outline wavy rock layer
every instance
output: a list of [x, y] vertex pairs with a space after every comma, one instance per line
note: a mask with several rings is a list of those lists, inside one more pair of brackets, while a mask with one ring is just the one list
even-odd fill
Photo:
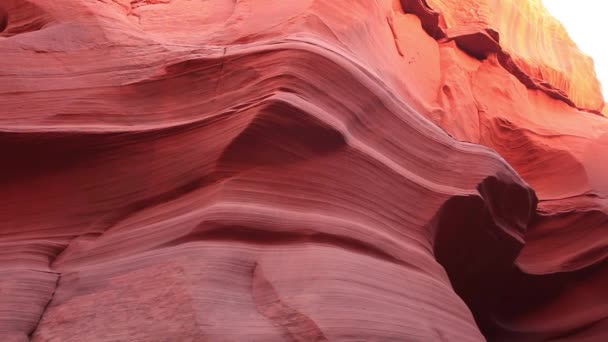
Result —
[[608, 120], [579, 110], [525, 83], [501, 62], [505, 46], [488, 51], [482, 60], [461, 41], [440, 38], [441, 18], [424, 3], [315, 0], [288, 2], [264, 0], [221, 1], [161, 0], [128, 1], [6, 0], [0, 6], [0, 101], [4, 110], [0, 120], [0, 150], [4, 158], [0, 191], [0, 333], [4, 340], [64, 341], [169, 340], [284, 341], [384, 340], [417, 341], [546, 340], [596, 340], [607, 334], [606, 269], [608, 207], [605, 148], [608, 143]]

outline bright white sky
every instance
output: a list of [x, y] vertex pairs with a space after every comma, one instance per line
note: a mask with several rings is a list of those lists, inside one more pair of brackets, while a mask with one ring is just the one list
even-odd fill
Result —
[[608, 0], [542, 0], [545, 5], [553, 15], [564, 24], [571, 37], [582, 51], [593, 58], [597, 75], [603, 87], [603, 93], [605, 101], [608, 101], [608, 20], [606, 19], [608, 15]]

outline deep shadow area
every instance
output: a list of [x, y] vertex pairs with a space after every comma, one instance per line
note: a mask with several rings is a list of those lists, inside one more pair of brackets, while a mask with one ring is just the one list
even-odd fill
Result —
[[482, 333], [487, 337], [492, 336], [496, 328], [493, 316], [500, 307], [500, 294], [504, 292], [504, 283], [515, 269], [514, 262], [523, 245], [522, 237], [526, 226], [536, 208], [536, 197], [533, 191], [518, 184], [504, 182], [495, 177], [488, 177], [477, 188], [481, 195], [461, 196], [450, 198], [440, 209], [433, 222], [433, 228], [435, 232], [434, 247], [435, 258], [445, 269], [456, 292], [466, 303], [473, 313]]
[[220, 170], [231, 172], [241, 172], [250, 168], [262, 166], [274, 166], [288, 164], [325, 155], [344, 147], [346, 143], [344, 136], [334, 128], [289, 103], [278, 101], [274, 101], [260, 111], [247, 128], [225, 149], [218, 166]]
[[[525, 273], [517, 267], [517, 257], [525, 243], [504, 231], [514, 224], [524, 224], [531, 227], [540, 219], [534, 210], [528, 221], [517, 223], [521, 219], [526, 201], [522, 196], [527, 189], [503, 183], [490, 176], [478, 188], [482, 196], [465, 196], [453, 197], [444, 204], [432, 222], [435, 233], [434, 248], [435, 258], [445, 269], [455, 291], [465, 302], [472, 312], [481, 331], [489, 341], [538, 341], [576, 335], [581, 329], [573, 330], [563, 329], [541, 334], [527, 333], [523, 335], [515, 333], [507, 328], [514, 322], [518, 322], [526, 316], [554, 302], [562, 295], [576, 296], [571, 291], [574, 286], [585, 283], [597, 283], [603, 280], [597, 276], [603, 274], [608, 266], [608, 260], [575, 272], [567, 272], [539, 275]], [[528, 203], [530, 209], [536, 209], [536, 198], [534, 195]], [[584, 329], [596, 323], [591, 321]]]
[[0, 8], [0, 33], [1, 33], [7, 28], [8, 24], [8, 14], [4, 10]]

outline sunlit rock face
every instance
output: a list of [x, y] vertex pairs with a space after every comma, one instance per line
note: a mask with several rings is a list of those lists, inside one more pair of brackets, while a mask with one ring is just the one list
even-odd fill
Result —
[[535, 1], [263, 0], [3, 0], [0, 4], [0, 150], [3, 161], [0, 183], [0, 341], [599, 341], [608, 340], [608, 172], [608, 121], [601, 113], [603, 102], [590, 60], [582, 55], [557, 23]]
[[516, 0], [512, 1], [490, 0], [459, 1], [455, 0], [402, 0], [406, 6], [416, 7], [415, 3], [422, 3], [434, 17], [437, 23], [436, 35], [455, 40], [460, 48], [475, 56], [483, 58], [492, 53], [497, 53], [502, 66], [513, 74], [529, 88], [542, 90], [552, 97], [564, 100], [573, 106], [591, 111], [600, 112], [604, 105], [599, 82], [597, 81], [592, 59], [578, 50], [575, 43], [571, 40], [562, 24], [550, 15], [540, 0]]

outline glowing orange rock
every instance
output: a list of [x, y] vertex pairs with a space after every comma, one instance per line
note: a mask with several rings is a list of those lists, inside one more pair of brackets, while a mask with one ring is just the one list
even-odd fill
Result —
[[[550, 15], [540, 0], [519, 0], [511, 1], [489, 0], [459, 1], [455, 0], [403, 0], [404, 8], [415, 13], [425, 12], [419, 8], [426, 8], [426, 13], [434, 13], [423, 17], [428, 31], [433, 30], [431, 34], [438, 38], [454, 39], [462, 49], [479, 58], [484, 58], [489, 54], [499, 52], [501, 64], [530, 88], [542, 90], [551, 96], [565, 101], [577, 107], [598, 113], [602, 111], [604, 103], [591, 58], [582, 53], [568, 35], [562, 24]], [[443, 33], [437, 34], [437, 29]]]

